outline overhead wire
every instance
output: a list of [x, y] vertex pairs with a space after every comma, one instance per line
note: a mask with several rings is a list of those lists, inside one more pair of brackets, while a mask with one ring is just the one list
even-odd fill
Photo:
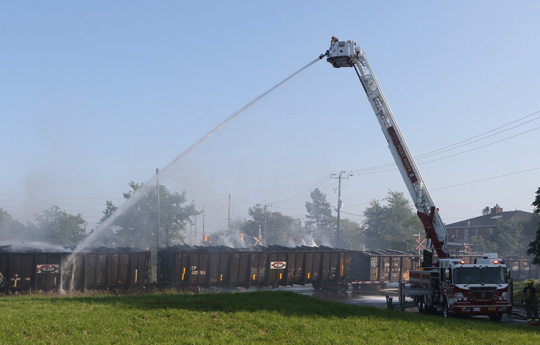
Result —
[[540, 167], [535, 167], [537, 168], [534, 168], [518, 171], [500, 175], [485, 178], [472, 181], [465, 182], [457, 184], [432, 189], [432, 191], [441, 190], [455, 187], [465, 185], [481, 182], [498, 178], [505, 177], [522, 173], [538, 170], [540, 170]]
[[228, 195], [227, 195], [210, 190], [180, 179], [174, 176], [170, 175], [166, 173], [161, 173], [161, 176], [164, 176], [172, 179], [182, 183], [184, 184], [208, 193], [226, 198], [228, 198]]
[[[534, 118], [506, 129], [506, 127], [513, 125], [540, 113], [540, 110], [532, 113], [480, 134], [443, 147], [414, 157], [420, 160], [475, 143], [514, 129], [533, 122], [540, 119], [540, 115]], [[487, 144], [432, 160], [422, 162], [421, 164], [429, 163], [452, 157], [469, 152], [490, 146], [534, 131], [540, 129], [539, 126], [501, 139]], [[482, 182], [493, 179], [505, 177], [532, 171], [539, 170], [540, 166], [536, 168], [527, 169], [489, 177], [433, 189], [431, 190], [434, 191]], [[389, 163], [366, 168], [351, 170], [356, 175], [367, 175], [393, 171], [397, 170], [395, 163]], [[362, 203], [353, 205], [346, 206], [349, 208], [365, 205], [370, 203]], [[504, 128], [504, 130], [499, 130]]]
[[[540, 116], [528, 121], [523, 123], [499, 132], [486, 136], [485, 135], [506, 127], [513, 124], [523, 120], [527, 118], [540, 113], [540, 109], [530, 114], [510, 122], [490, 130], [480, 134], [447, 146], [440, 148], [436, 150], [419, 155], [417, 158], [421, 158], [425, 157], [430, 156], [440, 151], [446, 151], [453, 147], [461, 147], [467, 145], [463, 143], [469, 142], [473, 143], [493, 136], [510, 130], [521, 126], [536, 120], [540, 119]], [[479, 139], [476, 138], [484, 137], [482, 136], [486, 137]], [[473, 141], [473, 139], [478, 139], [476, 140]]]
[[[313, 193], [314, 188], [316, 188], [328, 183], [328, 182], [332, 182], [330, 183], [334, 185], [336, 183], [330, 180], [330, 176], [328, 175], [308, 187], [307, 187], [296, 193], [282, 199], [281, 199], [271, 202], [268, 203], [274, 205], [281, 204], [285, 204], [297, 201], [297, 200], [305, 198], [306, 195], [310, 195], [312, 191]], [[328, 186], [324, 187], [327, 188]]]
[[55, 199], [72, 199], [93, 200], [102, 200], [107, 199], [105, 200], [124, 199], [118, 197], [114, 198], [94, 197], [79, 197], [59, 196], [37, 195], [32, 195], [10, 194], [4, 194], [0, 193], [0, 196], [14, 197], [29, 198], [34, 198]]
[[[495, 133], [494, 132], [530, 117], [540, 113], [540, 109], [530, 114], [480, 134], [447, 146], [416, 156], [415, 159], [421, 161], [426, 158], [440, 154], [473, 144], [524, 125], [540, 119], [540, 116], [520, 124]], [[480, 146], [479, 146], [453, 154], [423, 162], [419, 162], [419, 164], [423, 164], [438, 161], [470, 152], [496, 144], [540, 129], [540, 126], [515, 134]], [[388, 163], [386, 164], [351, 170], [352, 173], [363, 175], [394, 171], [397, 169], [395, 163]], [[393, 169], [387, 169], [391, 167]]]
[[539, 127], [534, 128], [527, 131], [516, 134], [509, 137], [504, 138], [491, 143], [472, 148], [468, 150], [463, 151], [453, 154], [423, 162], [423, 164], [438, 161], [470, 152], [489, 146], [508, 140], [518, 136], [520, 136], [536, 130], [540, 129], [540, 125]]

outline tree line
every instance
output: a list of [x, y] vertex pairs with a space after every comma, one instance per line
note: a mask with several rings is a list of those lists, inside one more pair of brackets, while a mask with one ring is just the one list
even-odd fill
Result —
[[[413, 208], [402, 192], [390, 191], [384, 200], [372, 200], [363, 212], [363, 221], [357, 222], [342, 216], [337, 234], [337, 219], [325, 194], [315, 188], [311, 193], [311, 199], [305, 203], [306, 213], [304, 221], [268, 209], [262, 205], [254, 205], [247, 210], [248, 218], [234, 220], [225, 228], [208, 235], [202, 239], [204, 245], [248, 246], [259, 245], [300, 246], [323, 245], [355, 250], [369, 249], [374, 250], [394, 249], [399, 250], [411, 250], [416, 248], [418, 235], [424, 236], [424, 229]], [[130, 182], [128, 192], [122, 194], [126, 201], [138, 193], [143, 193], [131, 207], [117, 214], [118, 206], [107, 200], [100, 225], [113, 216], [114, 221], [99, 235], [95, 246], [155, 248], [158, 238], [160, 247], [186, 243], [187, 230], [197, 216], [201, 214], [193, 202], [188, 201], [186, 192], [173, 193], [165, 186], [159, 185], [159, 234], [158, 230], [158, 192], [156, 188], [144, 188], [143, 184]], [[81, 214], [72, 215], [55, 205], [36, 216], [34, 223], [23, 224], [16, 220], [6, 211], [0, 208], [0, 241], [42, 241], [61, 246], [74, 247], [92, 231], [87, 229], [87, 223]], [[540, 265], [540, 187], [532, 204], [535, 208], [534, 215], [528, 222], [500, 222], [489, 237], [473, 237], [470, 242], [471, 249], [481, 252], [496, 252], [503, 256], [516, 256], [531, 255]]]

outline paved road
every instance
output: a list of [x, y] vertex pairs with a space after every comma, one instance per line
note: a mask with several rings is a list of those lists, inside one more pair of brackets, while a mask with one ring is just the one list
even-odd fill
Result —
[[[300, 294], [312, 296], [319, 299], [344, 303], [362, 306], [372, 306], [383, 309], [388, 307], [388, 299], [391, 299], [392, 305], [395, 310], [399, 308], [399, 288], [389, 288], [381, 290], [366, 290], [355, 291], [349, 290], [344, 293], [334, 293], [314, 291], [311, 286], [305, 286], [303, 287], [291, 287], [279, 288], [295, 292]], [[526, 314], [522, 308], [514, 308], [514, 312], [511, 316], [506, 314], [503, 317], [502, 322], [507, 323], [526, 324], [525, 316]], [[407, 299], [407, 306], [404, 310], [407, 312], [419, 313], [412, 299]], [[488, 316], [477, 316], [472, 320], [485, 321], [489, 321]]]
[[[381, 290], [364, 290], [352, 291], [350, 288], [347, 292], [341, 293], [336, 293], [316, 291], [309, 285], [307, 286], [294, 286], [274, 288], [266, 288], [234, 289], [219, 289], [220, 292], [244, 291], [243, 292], [263, 290], [280, 291], [289, 291], [304, 295], [311, 296], [323, 300], [338, 302], [361, 306], [371, 306], [383, 309], [388, 308], [388, 304], [390, 297], [394, 309], [399, 309], [399, 290], [396, 286]], [[521, 308], [514, 308], [514, 312], [510, 315], [504, 314], [501, 322], [507, 323], [526, 324], [525, 311]], [[418, 308], [414, 305], [413, 300], [408, 298], [407, 303], [408, 307], [405, 308], [405, 312], [418, 313]], [[487, 316], [475, 316], [472, 320], [483, 322], [491, 322]]]
[[[388, 307], [390, 302], [394, 308], [399, 308], [399, 292], [398, 288], [389, 288], [382, 290], [364, 290], [352, 291], [350, 288], [347, 292], [341, 293], [334, 293], [318, 291], [314, 291], [309, 285], [304, 287], [286, 287], [287, 291], [291, 291], [297, 293], [310, 296], [324, 300], [332, 301], [362, 306], [371, 306], [383, 309]], [[417, 312], [416, 306], [412, 306], [413, 299], [407, 299], [411, 303], [411, 307], [406, 308], [406, 311], [411, 312]]]

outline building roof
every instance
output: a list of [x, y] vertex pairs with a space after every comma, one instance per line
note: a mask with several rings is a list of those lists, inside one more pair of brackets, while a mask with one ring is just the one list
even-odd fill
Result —
[[490, 214], [477, 217], [446, 225], [447, 229], [457, 228], [490, 227], [495, 227], [499, 221], [515, 221], [519, 222], [526, 221], [530, 220], [533, 215], [533, 213], [522, 211], [515, 210], [517, 211], [510, 211], [491, 213]]

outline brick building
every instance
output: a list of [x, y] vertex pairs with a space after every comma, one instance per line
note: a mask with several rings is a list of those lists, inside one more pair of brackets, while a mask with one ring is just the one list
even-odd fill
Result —
[[469, 219], [446, 225], [449, 238], [449, 242], [460, 243], [468, 242], [473, 237], [479, 236], [483, 238], [486, 238], [493, 233], [499, 221], [513, 221], [520, 222], [530, 220], [533, 215], [533, 213], [521, 211], [505, 211], [498, 205], [496, 205], [491, 209], [489, 214]]

